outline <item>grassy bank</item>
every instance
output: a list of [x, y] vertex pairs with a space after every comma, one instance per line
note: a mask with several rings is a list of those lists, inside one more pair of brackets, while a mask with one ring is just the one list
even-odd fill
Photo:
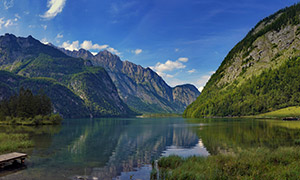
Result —
[[33, 142], [29, 139], [29, 135], [27, 134], [14, 134], [0, 133], [0, 154], [10, 152], [17, 151], [21, 151], [21, 152], [28, 148], [33, 147]]
[[[270, 150], [265, 148], [261, 148], [241, 151], [233, 155], [218, 155], [210, 156], [206, 158], [202, 157], [192, 157], [185, 159], [175, 156], [161, 158], [158, 162], [159, 171], [160, 175], [160, 179], [179, 180], [194, 179], [192, 180], [209, 179], [298, 179], [300, 176], [300, 147], [283, 147], [275, 150]], [[151, 175], [151, 179], [156, 179], [155, 171], [154, 169]]]
[[300, 115], [300, 106], [291, 106], [293, 107], [289, 107], [277, 110], [262, 114], [256, 115], [253, 117], [258, 118], [279, 118], [279, 119], [287, 117], [298, 117], [299, 119]]
[[0, 120], [0, 124], [5, 125], [25, 125], [29, 126], [38, 125], [56, 125], [61, 123], [62, 119], [62, 117], [58, 114], [50, 114], [52, 115], [47, 115], [41, 116], [43, 115], [37, 115], [32, 118], [32, 117], [27, 118], [23, 117], [13, 117], [7, 116], [1, 119]]

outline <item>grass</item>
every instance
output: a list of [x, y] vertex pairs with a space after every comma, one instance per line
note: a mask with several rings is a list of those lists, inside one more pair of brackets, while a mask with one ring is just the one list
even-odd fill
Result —
[[[190, 180], [213, 179], [298, 179], [300, 176], [300, 147], [282, 147], [275, 150], [271, 150], [266, 148], [260, 148], [249, 150], [244, 150], [231, 155], [227, 154], [215, 155], [204, 158], [205, 157], [191, 157], [186, 159], [176, 156], [163, 157], [158, 161], [159, 175], [159, 179], [178, 180], [190, 179]], [[156, 179], [155, 169], [151, 175], [151, 179]]]
[[39, 115], [35, 116], [32, 118], [14, 117], [12, 117], [8, 116], [2, 119], [0, 119], [0, 124], [3, 125], [22, 125], [27, 126], [44, 125], [56, 125], [61, 124], [62, 118], [59, 114], [53, 114], [49, 115], [44, 115], [46, 116]]
[[255, 115], [255, 117], [260, 118], [276, 118], [293, 117], [300, 117], [300, 106], [291, 106], [293, 107], [289, 107], [281, 109], [266, 113], [258, 115]]
[[29, 139], [29, 135], [27, 134], [14, 134], [0, 133], [0, 154], [9, 152], [18, 151], [23, 151], [23, 150], [28, 148], [33, 147], [33, 142]]

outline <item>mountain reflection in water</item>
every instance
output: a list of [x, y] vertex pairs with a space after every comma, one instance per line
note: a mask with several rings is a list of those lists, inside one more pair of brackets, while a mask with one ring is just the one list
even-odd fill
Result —
[[[159, 158], [165, 150], [169, 147], [181, 149], [187, 149], [197, 147], [199, 140], [196, 134], [191, 128], [191, 126], [185, 124], [184, 119], [180, 118], [173, 118], [141, 119], [134, 118], [130, 119], [93, 119], [65, 120], [59, 133], [47, 133], [39, 134], [33, 137], [36, 147], [32, 152], [27, 152], [31, 155], [27, 163], [28, 169], [8, 176], [0, 177], [0, 179], [77, 179], [81, 178], [92, 179], [103, 179], [103, 180], [116, 178], [121, 179], [128, 179], [125, 177], [131, 173], [140, 173], [148, 178], [147, 173], [150, 173], [151, 168], [149, 165], [154, 160]], [[43, 145], [39, 146], [39, 144], [47, 144], [47, 146]], [[49, 142], [45, 143], [46, 138]]]

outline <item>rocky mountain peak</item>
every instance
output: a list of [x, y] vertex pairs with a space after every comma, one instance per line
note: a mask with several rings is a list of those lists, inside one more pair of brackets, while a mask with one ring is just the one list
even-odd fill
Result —
[[[118, 89], [118, 92], [121, 98], [130, 106], [140, 112], [153, 113], [182, 112], [187, 105], [196, 99], [200, 92], [194, 87], [194, 89], [189, 86], [183, 86], [181, 92], [178, 87], [175, 89], [176, 93], [173, 93], [173, 89], [156, 73], [152, 69], [143, 67], [135, 64], [129, 61], [122, 61], [119, 56], [112, 53], [107, 50], [100, 51], [97, 55], [93, 56], [86, 56], [85, 50], [73, 51], [73, 52], [62, 49], [62, 51], [69, 55], [73, 57], [79, 57], [85, 59], [90, 59], [94, 66], [101, 66], [105, 68], [108, 72], [113, 81]], [[184, 95], [179, 93], [186, 93]], [[186, 97], [189, 100], [185, 100]]]

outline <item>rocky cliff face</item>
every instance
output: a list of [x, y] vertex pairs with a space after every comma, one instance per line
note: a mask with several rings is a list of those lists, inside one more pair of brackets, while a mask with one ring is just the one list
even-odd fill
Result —
[[73, 57], [79, 57], [91, 61], [94, 66], [101, 66], [105, 68], [118, 89], [118, 92], [123, 101], [138, 112], [147, 113], [181, 113], [187, 105], [196, 99], [200, 93], [193, 85], [181, 86], [181, 90], [178, 88], [171, 88], [162, 78], [149, 68], [144, 68], [128, 61], [123, 61], [117, 56], [105, 50], [100, 52], [94, 56], [84, 56], [81, 54], [87, 54], [91, 55], [91, 53], [85, 50], [81, 49], [78, 51], [71, 51], [60, 49], [66, 54]]
[[[285, 66], [295, 67], [297, 58], [300, 54], [300, 5], [298, 4], [287, 8], [283, 9], [259, 22], [247, 35], [244, 39], [237, 44], [228, 54], [214, 75], [212, 76], [199, 97], [194, 103], [187, 108], [184, 114], [188, 117], [213, 116], [220, 116], [236, 114], [236, 115], [255, 114], [272, 110], [282, 107], [271, 101], [282, 94], [287, 93], [286, 89], [276, 88], [279, 82], [284, 86], [289, 86], [284, 83], [288, 78], [275, 77], [282, 72], [286, 72]], [[278, 80], [278, 82], [271, 82], [271, 75]], [[298, 79], [293, 78], [289, 80], [291, 84]], [[267, 86], [271, 83], [273, 83], [273, 90]], [[286, 103], [281, 102], [287, 106], [295, 103]], [[293, 96], [293, 93], [288, 92], [289, 96]], [[253, 107], [250, 111], [247, 106]], [[278, 100], [277, 103], [282, 101]]]
[[[7, 34], [4, 36], [0, 36], [0, 69], [6, 70], [22, 76], [30, 78], [30, 80], [43, 77], [43, 81], [50, 83], [51, 86], [59, 86], [58, 90], [53, 89], [49, 92], [51, 100], [52, 100], [57, 111], [61, 113], [66, 117], [84, 117], [91, 116], [95, 117], [110, 116], [125, 116], [134, 114], [120, 98], [114, 84], [105, 70], [100, 67], [93, 67], [90, 61], [85, 60], [68, 56], [66, 54], [51, 46], [45, 45], [36, 40], [30, 36], [26, 38], [17, 37], [11, 34]], [[64, 101], [67, 102], [74, 101], [79, 107], [83, 105], [86, 110], [80, 110], [71, 104], [75, 104], [70, 102], [70, 106], [75, 108], [70, 109], [67, 104], [62, 105], [63, 102], [58, 102], [59, 98], [64, 99], [67, 97], [70, 101]], [[39, 84], [32, 84], [29, 88], [34, 90], [38, 87], [47, 89], [46, 83], [44, 87]], [[85, 57], [89, 56], [87, 52], [80, 51], [79, 54]], [[69, 96], [61, 97], [68, 91]], [[72, 96], [73, 98], [68, 98]]]
[[195, 97], [198, 97], [200, 94], [198, 90], [195, 86], [188, 84], [184, 84], [186, 85], [181, 85], [177, 86], [172, 89], [173, 91], [173, 101], [176, 102], [181, 105], [184, 109], [190, 104], [194, 101], [195, 101]]

